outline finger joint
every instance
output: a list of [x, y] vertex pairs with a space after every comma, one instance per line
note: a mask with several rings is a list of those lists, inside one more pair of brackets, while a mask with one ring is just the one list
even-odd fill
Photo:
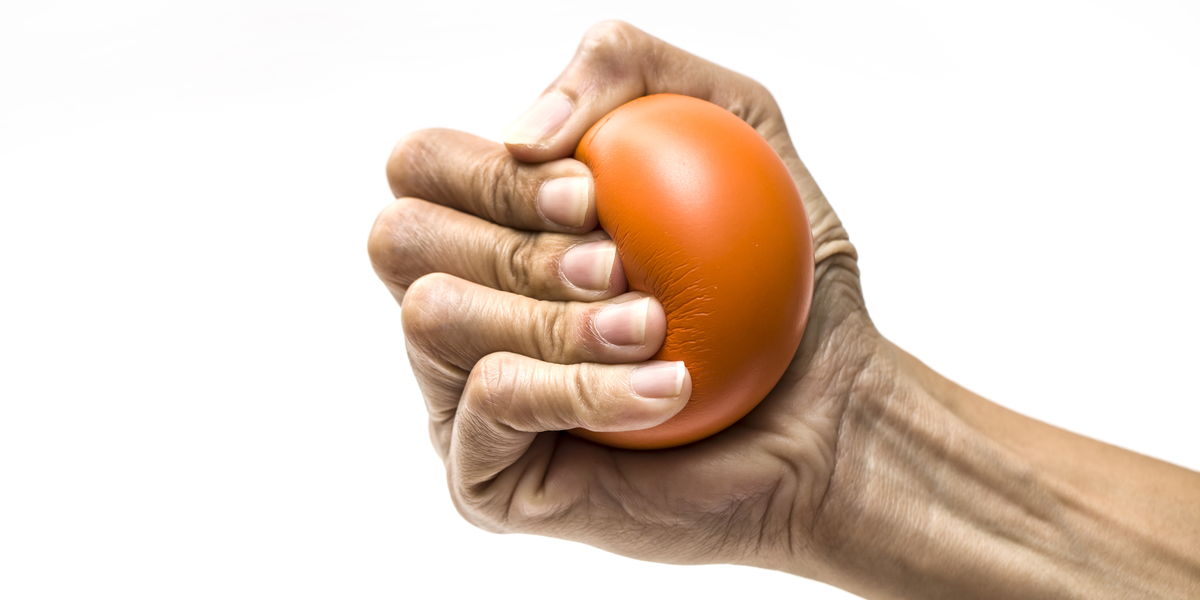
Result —
[[537, 237], [529, 234], [515, 233], [506, 240], [504, 251], [497, 252], [496, 259], [499, 264], [495, 265], [495, 271], [501, 287], [504, 291], [532, 297], [534, 291], [531, 286], [532, 276], [537, 255]]

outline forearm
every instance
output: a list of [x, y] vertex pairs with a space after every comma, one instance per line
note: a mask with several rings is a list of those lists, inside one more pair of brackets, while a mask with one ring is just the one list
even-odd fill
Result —
[[856, 387], [839, 432], [837, 467], [815, 533], [829, 541], [830, 582], [871, 598], [1123, 598], [1140, 597], [1193, 598], [1200, 595], [1200, 474], [1079, 436], [1003, 409], [957, 386], [884, 340], [878, 358]]

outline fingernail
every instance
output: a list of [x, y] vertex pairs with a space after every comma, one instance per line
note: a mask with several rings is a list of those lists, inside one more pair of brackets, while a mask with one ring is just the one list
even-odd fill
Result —
[[601, 291], [609, 289], [613, 265], [616, 255], [615, 245], [610, 241], [601, 241], [576, 246], [567, 251], [563, 256], [560, 267], [564, 276], [568, 282], [577, 287], [586, 290]]
[[530, 107], [507, 128], [502, 136], [504, 143], [511, 145], [535, 146], [544, 144], [547, 138], [558, 131], [571, 115], [573, 108], [571, 101], [564, 95], [558, 92], [550, 92], [537, 99]]
[[594, 318], [594, 324], [598, 333], [605, 341], [618, 346], [643, 344], [645, 340], [645, 333], [649, 298], [644, 298], [640, 300], [610, 306], [600, 311]]
[[561, 177], [544, 182], [538, 194], [538, 205], [544, 217], [557, 224], [570, 227], [578, 227], [583, 225], [586, 217], [589, 200], [590, 185], [587, 177]]
[[681, 393], [685, 374], [684, 364], [680, 362], [657, 362], [641, 366], [634, 369], [631, 374], [631, 386], [634, 392], [640, 396], [650, 398], [664, 398], [677, 396]]

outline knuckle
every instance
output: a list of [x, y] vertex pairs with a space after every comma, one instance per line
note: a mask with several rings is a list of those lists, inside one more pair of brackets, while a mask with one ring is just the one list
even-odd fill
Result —
[[437, 129], [424, 129], [407, 134], [397, 142], [389, 156], [386, 167], [387, 178], [394, 196], [398, 197], [409, 194], [413, 190], [419, 187], [417, 179], [427, 172], [424, 165], [431, 150], [436, 147], [436, 140], [443, 130]]
[[509, 412], [513, 397], [513, 392], [522, 374], [522, 367], [517, 355], [506, 352], [496, 352], [485, 356], [476, 363], [468, 379], [464, 392], [464, 402], [471, 413], [482, 416], [486, 415], [495, 420], [505, 415]]
[[517, 181], [517, 165], [505, 150], [498, 150], [485, 160], [480, 168], [475, 171], [476, 180], [471, 187], [481, 196], [480, 200], [484, 210], [491, 221], [502, 224], [517, 224], [521, 211], [521, 204], [513, 192]]
[[588, 29], [583, 38], [579, 50], [581, 56], [603, 65], [614, 67], [629, 61], [633, 57], [637, 56], [644, 47], [647, 37], [645, 33], [624, 21], [614, 20], [600, 21]]
[[727, 109], [749, 124], [756, 126], [767, 120], [776, 118], [780, 113], [774, 98], [767, 88], [756, 80], [743, 76], [738, 76], [745, 80], [745, 85], [739, 86], [737, 94], [729, 98]]
[[405, 288], [419, 276], [420, 260], [415, 260], [430, 243], [425, 226], [427, 217], [423, 201], [411, 198], [399, 198], [381, 211], [372, 228], [368, 243], [368, 252], [373, 266], [383, 279]]
[[447, 327], [452, 326], [453, 319], [451, 313], [457, 302], [457, 295], [453, 291], [456, 280], [451, 276], [439, 273], [432, 273], [416, 280], [408, 289], [401, 304], [401, 318], [405, 338], [421, 345], [425, 345], [427, 340], [436, 340], [440, 338]]
[[538, 348], [542, 360], [558, 363], [570, 363], [575, 358], [573, 334], [577, 329], [575, 323], [578, 317], [565, 303], [551, 302], [539, 302], [537, 318], [537, 333], [536, 337]]
[[772, 92], [763, 84], [757, 80], [753, 80], [756, 92], [764, 105], [775, 112], [779, 112], [778, 102]]
[[766, 86], [756, 80], [751, 79], [750, 95], [754, 107], [759, 117], [763, 120], [782, 124], [782, 113], [778, 104], [774, 96]]
[[499, 283], [504, 290], [512, 293], [529, 296], [533, 295], [537, 290], [533, 289], [534, 272], [538, 263], [539, 251], [536, 235], [517, 234], [509, 237], [504, 246], [504, 250], [496, 253], [495, 258], [497, 262], [495, 269]]
[[595, 382], [600, 380], [591, 365], [582, 364], [575, 367], [572, 379], [573, 395], [576, 399], [576, 417], [584, 428], [602, 431], [608, 430], [618, 423], [610, 395], [595, 392]]
[[390, 205], [378, 214], [372, 226], [368, 236], [367, 250], [372, 266], [381, 277], [390, 276], [389, 259], [392, 254], [392, 236], [390, 212], [392, 207]]
[[747, 86], [748, 96], [753, 99], [756, 103], [767, 106], [774, 107], [776, 106], [775, 98], [766, 86], [756, 79], [748, 76], [742, 75], [747, 82]]
[[740, 92], [733, 97], [729, 99], [727, 109], [760, 132], [764, 138], [771, 140], [781, 134], [786, 135], [786, 128], [780, 107], [772, 94], [767, 87], [756, 80], [742, 76], [746, 80], [746, 85], [741, 87]]
[[583, 42], [586, 47], [593, 48], [623, 48], [628, 46], [638, 38], [645, 34], [638, 29], [625, 21], [615, 20], [602, 20], [590, 27], [584, 34]]

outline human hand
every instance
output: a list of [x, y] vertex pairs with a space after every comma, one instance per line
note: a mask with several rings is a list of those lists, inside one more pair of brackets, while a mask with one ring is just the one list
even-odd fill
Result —
[[[839, 221], [794, 150], [778, 107], [763, 86], [670, 46], [624, 23], [603, 23], [589, 30], [571, 64], [505, 135], [506, 148], [456, 131], [416, 132], [399, 143], [388, 164], [389, 181], [398, 200], [380, 215], [370, 237], [371, 256], [377, 272], [401, 304], [410, 359], [430, 412], [433, 443], [446, 462], [452, 495], [465, 518], [489, 530], [527, 532], [573, 539], [642, 559], [680, 563], [729, 562], [769, 565], [801, 555], [819, 566], [818, 519], [833, 470], [838, 424], [862, 368], [876, 348], [876, 336], [863, 309], [854, 252]], [[588, 169], [570, 157], [583, 132], [614, 108], [639, 96], [663, 92], [691, 95], [725, 107], [754, 127], [785, 161], [800, 190], [813, 227], [817, 263], [815, 299], [804, 339], [787, 373], [757, 409], [726, 431], [696, 444], [659, 452], [626, 451], [600, 446], [559, 432], [566, 429], [618, 430], [651, 427], [669, 418], [687, 402], [688, 377], [674, 387], [675, 367], [664, 362], [639, 384], [637, 364], [652, 357], [665, 336], [665, 316], [657, 301], [639, 292], [625, 293], [624, 278], [607, 237], [597, 226]]]
[[[382, 212], [371, 233], [370, 252], [377, 272], [401, 304], [410, 360], [428, 405], [433, 443], [445, 461], [452, 498], [465, 518], [488, 530], [535, 533], [581, 541], [624, 555], [671, 563], [741, 563], [788, 571], [876, 598], [1058, 598], [1193, 597], [1200, 586], [1200, 526], [1193, 500], [1200, 491], [1200, 475], [1065, 431], [1004, 409], [948, 381], [877, 334], [864, 308], [854, 249], [835, 214], [796, 154], [776, 104], [761, 85], [663, 43], [628, 25], [613, 22], [591, 28], [569, 66], [505, 135], [505, 147], [450, 130], [417, 132], [398, 144], [387, 169], [397, 201]], [[730, 428], [689, 446], [650, 452], [612, 449], [561, 433], [565, 429], [630, 430], [662, 423], [682, 407], [690, 393], [688, 376], [670, 364], [644, 368], [666, 335], [662, 306], [642, 293], [628, 292], [611, 243], [597, 225], [589, 172], [569, 157], [585, 130], [612, 109], [639, 96], [661, 92], [691, 95], [725, 107], [754, 127], [785, 161], [801, 193], [815, 242], [815, 293], [804, 337], [787, 372], [760, 406]]]

